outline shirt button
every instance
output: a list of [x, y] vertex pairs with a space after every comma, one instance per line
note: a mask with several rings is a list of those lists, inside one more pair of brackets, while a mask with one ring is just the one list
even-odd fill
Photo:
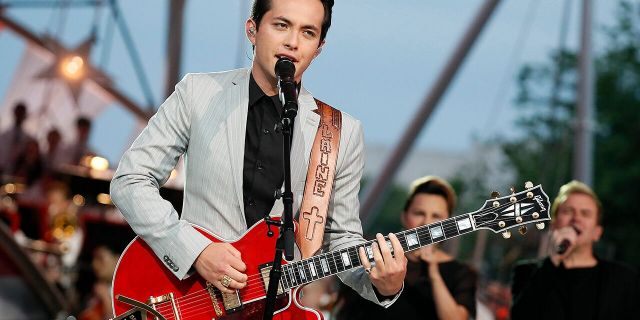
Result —
[[255, 203], [253, 199], [248, 199], [248, 205], [252, 207], [255, 206]]
[[263, 170], [264, 167], [263, 166], [261, 162], [259, 161], [257, 161], [256, 166], [258, 170]]
[[266, 129], [263, 129], [263, 132], [265, 135], [270, 133], [270, 130]]

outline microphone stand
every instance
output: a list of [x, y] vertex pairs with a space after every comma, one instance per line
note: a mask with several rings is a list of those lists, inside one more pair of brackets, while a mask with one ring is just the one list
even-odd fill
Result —
[[[291, 168], [290, 164], [291, 146], [291, 137], [294, 120], [297, 114], [298, 107], [297, 102], [297, 92], [295, 82], [286, 83], [279, 79], [280, 97], [283, 104], [283, 115], [281, 121], [277, 126], [283, 137], [284, 192], [282, 194], [284, 209], [282, 220], [279, 224], [280, 228], [279, 236], [276, 243], [275, 255], [269, 275], [269, 282], [264, 311], [263, 320], [271, 320], [274, 313], [277, 294], [282, 272], [282, 266], [283, 252], [286, 259], [290, 261], [294, 259], [294, 244], [295, 240], [294, 235], [293, 210], [293, 194], [291, 190]], [[295, 99], [285, 99], [285, 91], [289, 94], [293, 93]], [[273, 220], [266, 218], [268, 224], [274, 224]], [[290, 94], [287, 98], [291, 98]]]

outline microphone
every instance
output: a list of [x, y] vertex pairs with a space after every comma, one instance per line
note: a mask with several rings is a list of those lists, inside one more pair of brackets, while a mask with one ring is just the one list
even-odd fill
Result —
[[[560, 244], [556, 247], [556, 253], [560, 255], [564, 254], [572, 244], [570, 240], [568, 239], [563, 239]], [[581, 232], [575, 226], [571, 226], [574, 230], [578, 236], [579, 236]]]
[[297, 98], [298, 94], [297, 90], [297, 86], [294, 79], [295, 69], [294, 63], [288, 57], [280, 57], [275, 65], [275, 73], [278, 79], [278, 83], [280, 100], [283, 106], [283, 117], [288, 118], [292, 121], [297, 114], [298, 105], [297, 104]]
[[556, 251], [557, 254], [561, 255], [565, 253], [571, 244], [571, 242], [567, 239], [563, 239], [559, 245], [557, 246]]

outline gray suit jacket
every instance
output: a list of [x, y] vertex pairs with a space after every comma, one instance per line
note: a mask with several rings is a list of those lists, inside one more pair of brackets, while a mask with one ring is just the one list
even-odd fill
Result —
[[[203, 226], [222, 238], [235, 240], [247, 230], [242, 194], [244, 148], [248, 106], [249, 69], [216, 73], [187, 74], [176, 86], [174, 93], [164, 102], [137, 139], [123, 156], [111, 185], [111, 197], [134, 230], [178, 278], [184, 278], [197, 257], [210, 241], [194, 229], [189, 222]], [[343, 112], [343, 125], [335, 181], [325, 232], [324, 250], [336, 250], [363, 242], [359, 211], [358, 191], [363, 169], [363, 136], [360, 122]], [[291, 162], [292, 176], [292, 190], [294, 194], [294, 213], [300, 209], [311, 148], [321, 116], [312, 111], [318, 108], [312, 95], [302, 87], [299, 94], [299, 110], [294, 127]], [[166, 181], [181, 155], [185, 158], [186, 176], [184, 189], [185, 193], [181, 220], [170, 203], [162, 199], [158, 190]], [[360, 269], [340, 274], [340, 279], [369, 300], [387, 306], [393, 301], [378, 301], [366, 274]], [[283, 208], [283, 202], [279, 199], [269, 214], [280, 217]]]

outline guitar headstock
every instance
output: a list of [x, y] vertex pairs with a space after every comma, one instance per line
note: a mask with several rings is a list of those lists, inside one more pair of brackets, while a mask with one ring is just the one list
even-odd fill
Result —
[[536, 227], [541, 230], [545, 225], [545, 221], [551, 220], [550, 215], [550, 204], [549, 199], [543, 190], [541, 185], [535, 186], [530, 182], [525, 183], [525, 190], [517, 193], [512, 187], [510, 195], [501, 197], [496, 191], [492, 195], [492, 199], [486, 200], [483, 207], [471, 214], [477, 229], [489, 229], [496, 233], [502, 233], [503, 237], [509, 238], [511, 234], [508, 228], [519, 227], [520, 234], [526, 234], [526, 224], [536, 223]]

